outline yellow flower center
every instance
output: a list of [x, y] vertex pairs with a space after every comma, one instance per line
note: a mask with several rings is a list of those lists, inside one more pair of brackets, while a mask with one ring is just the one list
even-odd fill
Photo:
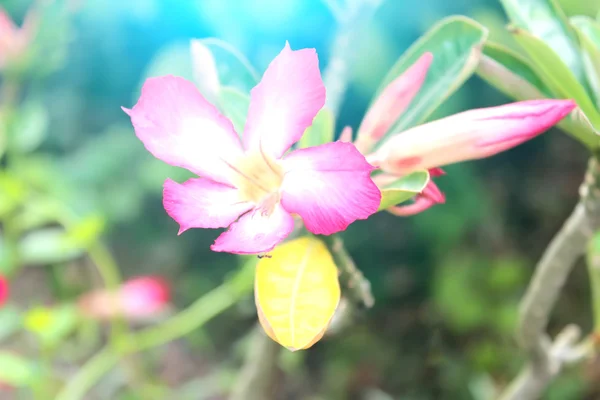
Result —
[[239, 159], [235, 165], [236, 174], [233, 182], [240, 192], [240, 199], [243, 201], [248, 201], [265, 206], [265, 211], [270, 213], [279, 200], [279, 191], [283, 178], [283, 169], [277, 162], [261, 152], [254, 152], [245, 155], [243, 158]]

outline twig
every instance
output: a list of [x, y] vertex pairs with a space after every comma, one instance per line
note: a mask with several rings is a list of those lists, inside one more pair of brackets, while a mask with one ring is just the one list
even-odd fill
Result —
[[280, 345], [269, 338], [264, 332], [261, 326], [257, 325], [252, 335], [251, 341], [245, 361], [233, 391], [230, 396], [229, 400], [265, 400], [273, 398], [274, 384], [276, 381], [277, 363], [280, 350]]
[[580, 188], [580, 200], [573, 212], [547, 248], [538, 264], [521, 304], [518, 336], [521, 346], [527, 351], [529, 359], [527, 366], [501, 397], [502, 400], [521, 400], [538, 399], [545, 389], [560, 370], [565, 360], [557, 357], [554, 350], [557, 342], [551, 345], [546, 329], [551, 312], [571, 270], [576, 262], [584, 253], [588, 242], [596, 230], [600, 229], [600, 168], [596, 159], [592, 158], [589, 163], [584, 181]]
[[340, 270], [340, 280], [349, 290], [349, 294], [355, 304], [361, 304], [370, 309], [374, 304], [374, 298], [371, 289], [371, 284], [357, 267], [353, 260], [344, 247], [342, 239], [335, 234], [330, 236], [323, 236], [322, 239], [331, 253], [336, 264]]
[[338, 114], [349, 82], [350, 68], [353, 63], [353, 59], [355, 55], [354, 46], [356, 40], [360, 32], [361, 25], [369, 20], [381, 4], [383, 0], [353, 0], [347, 2], [347, 9], [343, 12], [338, 29], [333, 41], [332, 49], [327, 68], [324, 72], [324, 80], [327, 91], [326, 103], [326, 107], [332, 111], [334, 115]]

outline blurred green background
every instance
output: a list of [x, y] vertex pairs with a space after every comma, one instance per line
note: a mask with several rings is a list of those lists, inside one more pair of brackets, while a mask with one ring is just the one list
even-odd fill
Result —
[[[518, 303], [539, 256], [575, 204], [586, 161], [585, 148], [559, 131], [552, 131], [513, 150], [490, 159], [451, 166], [438, 182], [448, 201], [412, 218], [397, 218], [383, 212], [352, 225], [344, 234], [347, 248], [373, 286], [377, 304], [339, 337], [324, 340], [305, 352], [284, 354], [278, 399], [488, 399], [514, 376], [523, 362], [513, 337]], [[190, 76], [189, 38], [218, 37], [236, 46], [262, 72], [288, 39], [293, 48], [316, 47], [323, 68], [327, 63], [336, 24], [327, 7], [320, 0], [125, 0], [79, 0], [49, 9], [38, 45], [49, 53], [34, 64], [23, 82], [23, 107], [34, 132], [23, 146], [36, 149], [18, 164], [19, 173], [38, 181], [82, 215], [93, 215], [104, 227], [103, 234], [126, 277], [143, 274], [163, 274], [173, 283], [176, 308], [182, 308], [216, 286], [240, 264], [234, 256], [208, 250], [218, 231], [195, 229], [177, 237], [177, 226], [162, 209], [162, 183], [167, 176], [180, 181], [187, 173], [165, 165], [146, 152], [119, 106], [133, 106], [146, 76], [168, 73]], [[249, 297], [185, 339], [137, 356], [146, 365], [143, 385], [124, 381], [119, 367], [87, 399], [147, 399], [172, 397], [179, 399], [224, 399], [241, 365], [247, 334], [256, 321], [253, 299]], [[496, 0], [386, 0], [352, 47], [358, 56], [336, 130], [348, 124], [356, 129], [379, 82], [403, 51], [438, 20], [452, 14], [467, 15], [490, 28], [492, 39], [511, 45], [504, 28], [506, 18]], [[85, 259], [21, 271], [13, 280], [13, 302], [22, 308], [72, 299], [90, 281]], [[584, 270], [577, 268], [552, 319], [551, 332], [571, 321], [589, 329], [589, 292]], [[600, 395], [599, 366], [587, 366], [565, 373], [550, 389], [547, 399], [593, 399]], [[435, 113], [437, 117], [463, 110], [501, 104], [509, 100], [474, 76]], [[562, 0], [567, 14], [597, 15], [600, 5], [588, 0]], [[20, 23], [30, 3], [24, 0], [0, 0], [0, 5]], [[27, 355], [28, 341], [11, 340], [1, 345]], [[13, 398], [14, 392], [0, 392], [0, 398]]]

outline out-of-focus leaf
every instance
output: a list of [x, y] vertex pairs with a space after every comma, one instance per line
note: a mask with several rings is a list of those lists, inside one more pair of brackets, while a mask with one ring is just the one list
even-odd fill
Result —
[[514, 25], [529, 32], [542, 41], [553, 51], [572, 72], [576, 78], [585, 85], [585, 80], [582, 63], [577, 44], [577, 37], [564, 13], [554, 0], [500, 0], [509, 18]]
[[214, 59], [219, 76], [219, 80], [222, 86], [231, 86], [240, 90], [244, 93], [248, 93], [252, 87], [256, 85], [260, 79], [260, 75], [244, 55], [232, 45], [222, 40], [215, 38], [198, 39], [211, 52]]
[[74, 259], [83, 253], [81, 246], [74, 245], [64, 230], [60, 228], [46, 228], [40, 230], [34, 231], [24, 236], [19, 243], [19, 254], [21, 261], [25, 264], [42, 265], [63, 262]]
[[217, 104], [219, 100], [220, 84], [218, 73], [215, 60], [209, 48], [203, 44], [200, 40], [193, 39], [190, 43], [190, 48], [194, 79], [200, 91], [207, 100], [213, 104]]
[[569, 69], [552, 49], [544, 42], [538, 38], [523, 30], [517, 28], [512, 30], [513, 35], [519, 44], [527, 51], [533, 62], [533, 66], [538, 74], [555, 95], [560, 98], [570, 98], [574, 99], [595, 128], [600, 128], [600, 115], [588, 95], [585, 89]]
[[0, 310], [0, 342], [6, 339], [18, 331], [22, 326], [22, 322], [21, 315], [18, 309], [11, 305], [4, 305]]
[[10, 145], [14, 150], [23, 153], [30, 152], [37, 149], [46, 136], [49, 119], [47, 111], [42, 102], [30, 100], [24, 103], [20, 108], [13, 126], [10, 131], [11, 132]]
[[51, 308], [45, 307], [31, 308], [24, 316], [24, 327], [39, 338], [43, 344], [51, 347], [56, 345], [72, 332], [75, 328], [79, 319], [79, 315], [76, 306], [69, 304]]
[[279, 246], [271, 254], [271, 258], [263, 258], [257, 263], [255, 285], [255, 299], [260, 323], [271, 338], [292, 351], [309, 348], [322, 337], [338, 305], [340, 298], [340, 291], [337, 269], [332, 257], [324, 243], [315, 237], [302, 237]]
[[571, 19], [572, 23], [576, 30], [580, 39], [583, 55], [584, 66], [587, 78], [595, 98], [596, 106], [600, 109], [600, 25], [592, 19], [588, 17], [576, 17]]
[[[483, 79], [506, 95], [519, 101], [547, 98], [553, 97], [550, 91], [537, 74], [529, 62], [510, 50], [494, 43], [487, 42], [484, 48], [484, 53], [477, 68], [477, 74]], [[560, 128], [574, 136], [589, 148], [596, 148], [600, 143], [597, 132], [580, 110], [572, 113], [558, 124]]]
[[0, 382], [16, 387], [23, 387], [29, 385], [36, 377], [38, 370], [34, 363], [24, 358], [6, 351], [2, 351], [0, 354]]
[[92, 215], [83, 219], [68, 230], [66, 239], [68, 244], [74, 247], [80, 247], [84, 248], [87, 247], [98, 239], [103, 230], [106, 223], [105, 219], [99, 215]]
[[[140, 88], [145, 80], [151, 77], [155, 77], [167, 75], [171, 75], [178, 76], [190, 81], [194, 81], [194, 75], [193, 64], [189, 44], [179, 42], [163, 48], [157, 53], [146, 69], [143, 80], [140, 84]], [[136, 93], [135, 100], [140, 96]]]
[[13, 175], [0, 171], [0, 217], [14, 210], [25, 198], [27, 191], [23, 182]]
[[45, 225], [57, 221], [57, 216], [59, 216], [60, 210], [59, 204], [55, 201], [46, 197], [41, 197], [37, 198], [29, 199], [21, 205], [21, 207], [14, 217], [14, 223], [20, 230], [25, 231]]
[[429, 182], [430, 177], [428, 171], [416, 171], [397, 180], [381, 189], [382, 196], [379, 208], [379, 211], [383, 210], [409, 200], [419, 193], [422, 192]]
[[[403, 131], [422, 122], [433, 113], [442, 102], [459, 88], [471, 75], [474, 71], [480, 58], [481, 48], [487, 37], [487, 30], [476, 22], [465, 17], [450, 17], [440, 22], [409, 48], [394, 65], [381, 84], [374, 98], [391, 82], [409, 68], [424, 52], [432, 52], [433, 60], [422, 88], [408, 108], [387, 133]], [[384, 139], [378, 143], [385, 143]]]
[[222, 87], [219, 96], [221, 108], [225, 116], [227, 116], [232, 122], [236, 131], [240, 137], [242, 136], [244, 127], [246, 120], [250, 101], [250, 97], [239, 90], [232, 87]]
[[306, 129], [298, 144], [298, 148], [303, 148], [321, 145], [333, 141], [335, 133], [335, 118], [332, 112], [326, 108], [322, 108], [314, 119], [311, 126]]

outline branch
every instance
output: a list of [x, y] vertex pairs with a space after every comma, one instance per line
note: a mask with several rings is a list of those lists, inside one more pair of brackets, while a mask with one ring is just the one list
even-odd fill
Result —
[[344, 247], [342, 239], [336, 235], [320, 237], [323, 241], [332, 255], [335, 263], [340, 270], [340, 280], [350, 290], [350, 296], [355, 304], [361, 304], [370, 309], [374, 304], [374, 298], [371, 289], [371, 284], [357, 267], [353, 260]]
[[[547, 248], [538, 264], [521, 304], [518, 336], [522, 348], [527, 351], [529, 359], [527, 366], [510, 386], [501, 398], [503, 400], [526, 400], [539, 398], [554, 377], [560, 372], [564, 359], [556, 356], [555, 347], [561, 336], [552, 345], [546, 331], [549, 317], [570, 272], [578, 259], [584, 254], [588, 242], [596, 230], [600, 229], [600, 190], [598, 182], [600, 175], [600, 168], [596, 159], [592, 158], [589, 163], [584, 181], [580, 188], [580, 199], [573, 212]], [[564, 347], [564, 341], [560, 344]]]
[[263, 331], [261, 326], [257, 325], [253, 333], [244, 364], [233, 390], [229, 398], [231, 400], [263, 400], [273, 398], [274, 386], [276, 381], [277, 363], [280, 350], [280, 345], [269, 338]]

